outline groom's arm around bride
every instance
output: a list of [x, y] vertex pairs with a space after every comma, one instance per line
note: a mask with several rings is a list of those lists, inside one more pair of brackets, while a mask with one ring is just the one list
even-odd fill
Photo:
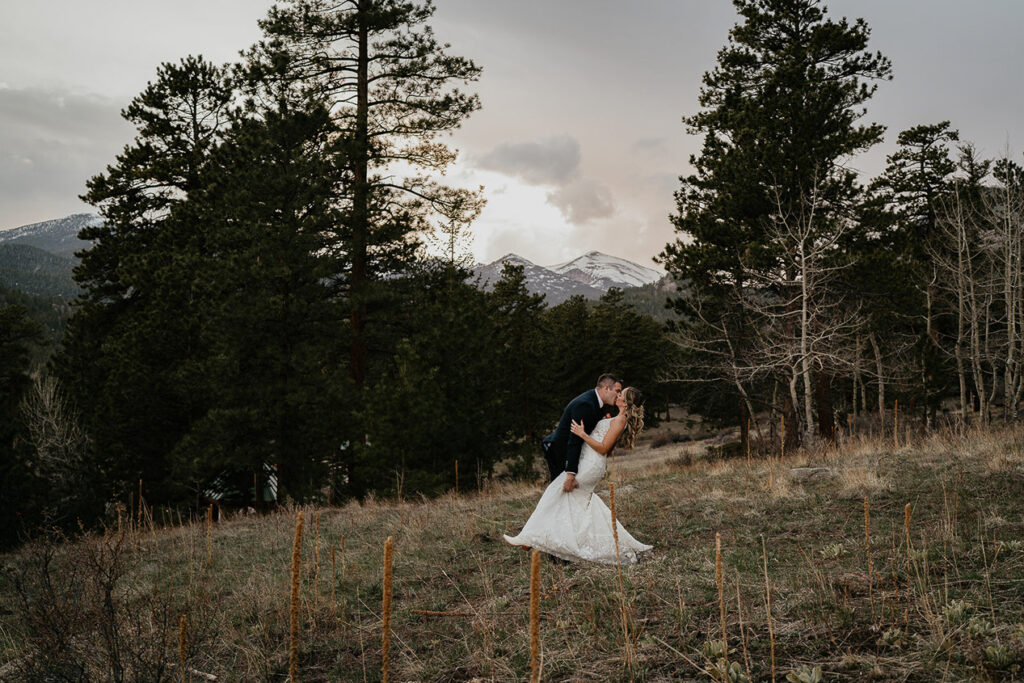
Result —
[[568, 474], [562, 490], [569, 492], [578, 486], [575, 477], [578, 467], [583, 441], [580, 437], [571, 433], [571, 422], [582, 422], [584, 430], [588, 433], [592, 431], [601, 417], [601, 408], [614, 404], [622, 385], [615, 377], [609, 374], [599, 376], [595, 389], [585, 392], [571, 401], [565, 408], [555, 432], [546, 437], [542, 442], [552, 482], [563, 471]]

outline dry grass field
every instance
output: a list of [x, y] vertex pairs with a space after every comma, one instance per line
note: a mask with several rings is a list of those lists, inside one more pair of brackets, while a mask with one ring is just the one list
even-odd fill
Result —
[[[988, 431], [965, 436], [930, 435], [900, 445], [855, 439], [831, 450], [773, 459], [710, 460], [699, 443], [646, 446], [614, 457], [608, 477], [615, 485], [617, 514], [636, 537], [656, 547], [648, 557], [619, 573], [615, 567], [541, 564], [539, 600], [539, 676], [541, 680], [918, 681], [1016, 680], [1024, 652], [1024, 432]], [[477, 491], [428, 500], [351, 503], [345, 507], [286, 509], [264, 516], [239, 516], [213, 525], [201, 520], [161, 530], [125, 515], [117, 529], [69, 542], [40, 540], [3, 557], [3, 588], [0, 594], [0, 680], [287, 680], [292, 642], [298, 681], [381, 681], [385, 540], [393, 538], [388, 681], [530, 680], [530, 556], [500, 539], [521, 526], [541, 493], [541, 484], [494, 484]], [[293, 543], [298, 512], [305, 518], [298, 558], [295, 640], [290, 637]]]

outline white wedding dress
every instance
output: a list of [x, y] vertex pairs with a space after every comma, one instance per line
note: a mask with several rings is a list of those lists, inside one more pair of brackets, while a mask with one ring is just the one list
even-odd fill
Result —
[[[589, 561], [610, 564], [618, 563], [612, 528], [610, 510], [601, 498], [593, 493], [606, 471], [606, 458], [584, 443], [581, 452], [576, 478], [579, 486], [568, 494], [562, 490], [566, 475], [564, 471], [550, 483], [521, 532], [515, 537], [503, 536], [510, 545], [529, 546], [565, 560], [574, 561]], [[624, 564], [636, 562], [638, 554], [650, 550], [653, 546], [640, 543], [618, 522], [619, 557]], [[590, 436], [597, 441], [602, 440], [612, 421], [609, 417], [597, 423]]]

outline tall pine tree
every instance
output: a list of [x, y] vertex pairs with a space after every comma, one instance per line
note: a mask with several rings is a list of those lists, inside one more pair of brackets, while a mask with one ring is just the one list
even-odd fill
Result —
[[[478, 97], [460, 91], [456, 85], [476, 80], [481, 70], [467, 59], [448, 55], [427, 23], [434, 11], [432, 4], [401, 0], [302, 0], [273, 8], [261, 24], [266, 36], [249, 54], [250, 69], [262, 80], [277, 78], [296, 80], [325, 100], [339, 128], [352, 181], [338, 199], [344, 214], [339, 246], [348, 259], [346, 274], [350, 307], [350, 373], [357, 388], [365, 385], [372, 361], [368, 356], [368, 319], [380, 298], [379, 280], [395, 272], [411, 257], [406, 247], [410, 235], [428, 228], [431, 215], [465, 211], [465, 202], [474, 200], [474, 194], [440, 185], [427, 174], [442, 171], [455, 160], [454, 152], [437, 140], [439, 134], [450, 131], [479, 106]], [[278, 67], [287, 62], [287, 71]]]
[[[747, 389], [729, 378], [728, 370], [748, 363], [748, 348], [752, 343], [752, 322], [743, 300], [750, 295], [751, 273], [769, 273], [782, 267], [782, 279], [793, 283], [793, 274], [784, 272], [779, 251], [788, 247], [777, 242], [770, 229], [774, 219], [807, 216], [808, 202], [813, 197], [816, 219], [824, 230], [844, 219], [857, 192], [854, 175], [841, 162], [879, 142], [884, 128], [878, 125], [857, 125], [875, 88], [869, 81], [890, 77], [890, 63], [883, 56], [867, 52], [869, 30], [864, 21], [830, 20], [817, 0], [733, 0], [742, 20], [733, 28], [713, 70], [705, 74], [699, 101], [703, 110], [684, 119], [691, 132], [705, 136], [701, 152], [690, 159], [696, 173], [682, 179], [673, 220], [680, 238], [668, 245], [660, 257], [673, 277], [691, 289], [703, 312], [714, 311], [713, 327], [724, 331], [714, 352], [728, 361], [717, 365], [722, 388], [737, 396], [737, 420], [746, 441], [747, 401], [741, 398]], [[679, 312], [693, 316], [697, 302], [677, 299]], [[777, 377], [778, 381], [789, 383], [793, 377]]]
[[104, 223], [82, 230], [81, 238], [93, 241], [74, 273], [82, 291], [69, 324], [63, 350], [55, 362], [81, 412], [95, 447], [97, 466], [111, 486], [103, 495], [116, 496], [135, 489], [141, 478], [151, 502], [169, 498], [169, 452], [204, 408], [197, 400], [198, 392], [179, 372], [186, 362], [201, 355], [199, 319], [191, 276], [204, 253], [203, 234], [196, 224], [181, 220], [174, 212], [201, 190], [204, 168], [228, 126], [232, 93], [223, 70], [199, 58], [189, 57], [176, 64], [163, 64], [154, 80], [121, 114], [139, 130], [136, 138], [103, 173], [91, 179], [83, 200], [98, 207]]

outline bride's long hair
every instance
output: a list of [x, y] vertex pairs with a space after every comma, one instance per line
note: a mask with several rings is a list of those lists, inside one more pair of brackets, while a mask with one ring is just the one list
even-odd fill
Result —
[[643, 397], [640, 391], [633, 387], [628, 387], [622, 391], [626, 402], [626, 407], [624, 411], [626, 422], [624, 430], [619, 440], [620, 445], [627, 449], [632, 449], [636, 439], [644, 427], [644, 416]]

